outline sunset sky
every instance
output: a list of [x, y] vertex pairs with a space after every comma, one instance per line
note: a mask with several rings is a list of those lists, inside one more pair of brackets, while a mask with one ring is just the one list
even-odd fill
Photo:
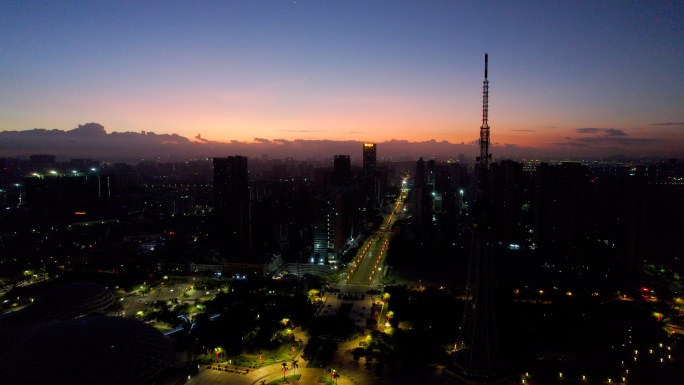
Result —
[[568, 1], [296, 0], [224, 1], [0, 1], [0, 131], [18, 131], [39, 128], [68, 130], [87, 122], [99, 122], [108, 132], [149, 131], [220, 141], [266, 139], [346, 140], [379, 142], [391, 140], [469, 142], [477, 139], [481, 118], [484, 53], [489, 52], [490, 120], [492, 143], [528, 147], [619, 151], [641, 155], [683, 155], [684, 139], [684, 10], [682, 1]]

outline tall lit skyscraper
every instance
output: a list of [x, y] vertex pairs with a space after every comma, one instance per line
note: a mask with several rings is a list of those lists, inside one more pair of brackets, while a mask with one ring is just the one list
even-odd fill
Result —
[[309, 263], [324, 264], [327, 262], [329, 255], [333, 250], [334, 244], [334, 227], [335, 217], [334, 204], [328, 196], [324, 195], [320, 195], [315, 198], [315, 203], [313, 208], [314, 212], [314, 235], [313, 254]]
[[377, 159], [376, 150], [376, 143], [363, 143], [363, 172], [367, 175], [371, 175], [375, 172]]
[[377, 159], [376, 150], [376, 144], [372, 143], [363, 143], [363, 167], [362, 174], [363, 172], [362, 184], [363, 196], [366, 215], [373, 215], [376, 204], [376, 193], [378, 190], [376, 184], [376, 163]]

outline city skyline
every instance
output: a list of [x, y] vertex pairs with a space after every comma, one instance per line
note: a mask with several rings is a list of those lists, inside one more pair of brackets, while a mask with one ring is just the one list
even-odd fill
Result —
[[257, 151], [286, 143], [303, 155], [315, 147], [331, 156], [346, 143], [378, 142], [379, 158], [391, 143], [426, 148], [414, 156], [446, 152], [474, 154], [481, 114], [482, 55], [490, 52], [490, 116], [493, 157], [651, 156], [682, 157], [684, 94], [682, 5], [678, 3], [616, 2], [527, 2], [523, 5], [498, 2], [350, 2], [272, 1], [263, 3], [211, 2], [196, 5], [180, 2], [133, 4], [52, 3], [32, 2], [0, 5], [2, 56], [0, 103], [0, 151], [11, 156], [33, 128], [67, 131], [87, 122], [99, 122], [111, 133], [156, 133], [159, 140], [171, 135], [202, 153], [209, 145], [239, 154], [242, 147]]

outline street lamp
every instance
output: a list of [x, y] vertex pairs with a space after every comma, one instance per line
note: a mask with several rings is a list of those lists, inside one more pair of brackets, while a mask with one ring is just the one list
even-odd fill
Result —
[[287, 365], [284, 361], [282, 364], [283, 378], [284, 381], [286, 378]]

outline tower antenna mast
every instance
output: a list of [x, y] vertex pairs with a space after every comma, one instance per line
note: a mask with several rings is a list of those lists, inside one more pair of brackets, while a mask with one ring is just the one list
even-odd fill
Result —
[[490, 139], [490, 128], [488, 124], [488, 56], [485, 52], [485, 77], [483, 85], [483, 101], [482, 124], [480, 128], [480, 156], [476, 157], [478, 164], [476, 168], [478, 180], [473, 208], [471, 245], [463, 314], [458, 338], [452, 360], [445, 370], [452, 383], [463, 385], [513, 385], [512, 377], [503, 366], [499, 352], [494, 311], [494, 291], [492, 267], [494, 254], [491, 213], [492, 190], [494, 186], [490, 177], [488, 168], [491, 158], [489, 151]]
[[488, 76], [488, 54], [485, 52], [485, 66], [483, 86], [483, 99], [482, 122], [480, 129], [480, 155], [477, 160], [484, 169], [487, 169], [492, 155], [489, 153], [490, 135], [490, 128], [488, 124], [488, 89], [489, 83], [487, 78]]

